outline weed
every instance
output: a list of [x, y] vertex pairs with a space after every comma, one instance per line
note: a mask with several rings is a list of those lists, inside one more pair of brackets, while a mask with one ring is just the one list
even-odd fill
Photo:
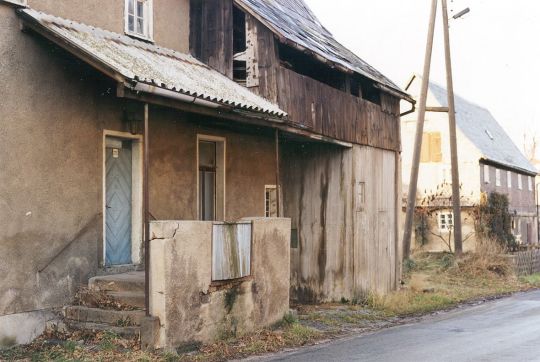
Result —
[[115, 323], [116, 326], [122, 327], [126, 327], [133, 326], [134, 324], [131, 318], [132, 317], [127, 316], [126, 317], [118, 319]]
[[291, 325], [297, 323], [298, 323], [298, 319], [296, 315], [294, 313], [290, 312], [289, 312], [285, 314], [282, 320], [283, 323], [281, 324], [286, 325]]
[[108, 351], [116, 350], [116, 346], [115, 342], [119, 337], [118, 335], [112, 332], [108, 331], [106, 331], [103, 336], [100, 343], [99, 344], [100, 349]]
[[416, 264], [414, 260], [412, 259], [406, 259], [403, 263], [403, 269], [405, 273], [409, 273], [415, 269], [416, 268]]
[[342, 297], [340, 301], [341, 304], [349, 304], [350, 301], [344, 297]]

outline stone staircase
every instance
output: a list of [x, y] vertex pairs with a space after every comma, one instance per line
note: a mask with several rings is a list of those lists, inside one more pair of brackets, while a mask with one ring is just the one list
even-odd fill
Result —
[[[145, 279], [144, 272], [130, 272], [120, 274], [104, 276], [99, 276], [89, 279], [88, 290], [82, 293], [78, 305], [64, 307], [64, 323], [69, 329], [95, 332], [104, 331], [109, 331], [123, 337], [132, 337], [139, 336], [141, 320], [145, 315], [145, 297], [144, 293]], [[109, 303], [99, 303], [100, 298]], [[109, 306], [113, 300], [115, 305]], [[101, 305], [108, 304], [105, 308]]]

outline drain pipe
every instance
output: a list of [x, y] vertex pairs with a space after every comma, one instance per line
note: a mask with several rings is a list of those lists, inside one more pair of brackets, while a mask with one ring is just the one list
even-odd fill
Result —
[[144, 147], [143, 174], [143, 199], [144, 221], [144, 254], [145, 266], [144, 264], [145, 272], [145, 313], [148, 318], [150, 315], [150, 267], [150, 252], [149, 207], [149, 128], [149, 108], [148, 103], [144, 103], [144, 128], [143, 143]]

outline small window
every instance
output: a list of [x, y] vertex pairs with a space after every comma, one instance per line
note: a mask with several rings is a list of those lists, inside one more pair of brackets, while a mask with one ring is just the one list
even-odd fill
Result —
[[529, 191], [533, 191], [533, 180], [531, 176], [528, 176], [528, 189]]
[[501, 171], [500, 169], [496, 169], [496, 186], [499, 187], [502, 185], [501, 180]]
[[142, 38], [147, 40], [151, 40], [153, 35], [153, 19], [152, 0], [125, 0], [125, 31], [127, 34]]
[[523, 185], [522, 176], [521, 174], [518, 174], [518, 189], [521, 190], [523, 189]]
[[274, 185], [268, 185], [266, 186], [265, 187], [265, 217], [270, 218], [274, 218], [278, 216], [277, 207], [277, 187]]
[[508, 188], [512, 188], [512, 173], [511, 171], [507, 171], [507, 186]]
[[445, 213], [440, 213], [439, 216], [438, 220], [439, 224], [439, 230], [442, 232], [448, 232], [453, 229], [453, 214], [449, 212]]
[[428, 132], [423, 134], [422, 146], [421, 151], [421, 162], [425, 163], [429, 162], [440, 163], [442, 160], [441, 137], [440, 132]]
[[488, 164], [483, 166], [484, 183], [486, 183], [486, 184], [490, 183], [490, 172]]

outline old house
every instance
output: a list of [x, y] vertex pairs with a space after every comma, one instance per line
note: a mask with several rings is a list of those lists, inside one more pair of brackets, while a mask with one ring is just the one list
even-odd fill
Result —
[[[102, 0], [96, 1], [0, 0], [1, 153], [0, 210], [3, 226], [0, 236], [0, 340], [22, 343], [39, 334], [62, 306], [66, 325], [73, 328], [114, 329], [121, 333], [141, 333], [150, 346], [168, 348], [187, 343], [209, 341], [224, 333], [246, 332], [276, 322], [288, 311], [290, 298], [311, 302], [356, 298], [370, 291], [385, 292], [396, 287], [400, 275], [399, 236], [400, 154], [399, 101], [409, 97], [377, 71], [334, 40], [302, 1], [224, 0]], [[88, 293], [99, 292], [121, 304], [141, 309], [133, 312], [103, 310], [98, 306], [70, 306], [79, 287], [88, 284]], [[128, 316], [133, 324], [119, 329], [114, 322]], [[77, 303], [88, 303], [82, 294]]]
[[[537, 172], [495, 119], [488, 110], [461, 97], [455, 96], [459, 167], [461, 191], [464, 250], [474, 250], [477, 235], [475, 225], [478, 221], [474, 210], [490, 193], [495, 192], [508, 195], [509, 201], [509, 210], [512, 215], [512, 232], [518, 242], [529, 244], [538, 243], [537, 221], [534, 180]], [[453, 248], [452, 234], [453, 218], [451, 199], [451, 168], [448, 121], [448, 114], [440, 112], [429, 112], [426, 116], [422, 146], [417, 201], [417, 206], [431, 210], [428, 220], [417, 220], [416, 227], [415, 248], [438, 251]], [[417, 114], [413, 113], [402, 117], [403, 161], [403, 181], [408, 180], [410, 174]], [[429, 83], [427, 105], [436, 109], [447, 107], [447, 93], [444, 88], [434, 83]], [[414, 76], [406, 90], [417, 97], [420, 91], [421, 77]], [[404, 181], [404, 190], [409, 188]]]

